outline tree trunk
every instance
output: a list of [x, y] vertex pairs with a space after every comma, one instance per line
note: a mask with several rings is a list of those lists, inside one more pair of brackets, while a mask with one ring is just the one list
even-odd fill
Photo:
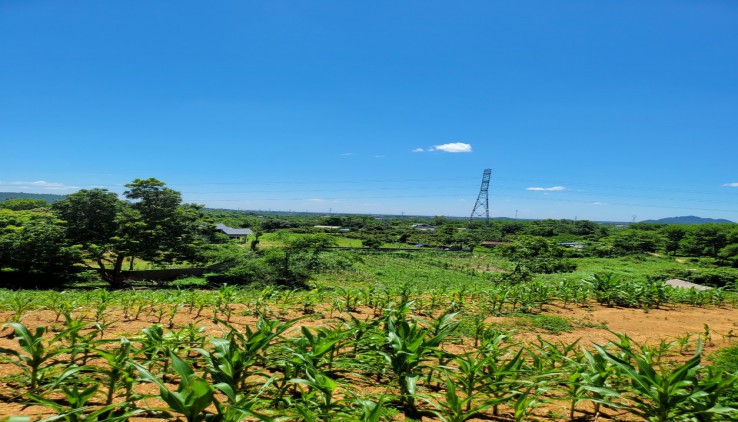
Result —
[[98, 258], [99, 273], [104, 280], [109, 283], [111, 288], [118, 288], [123, 286], [122, 266], [123, 266], [125, 259], [125, 255], [116, 255], [116, 256], [112, 270], [108, 270], [105, 265], [104, 261], [100, 258]]
[[125, 255], [117, 255], [115, 261], [111, 279], [110, 281], [111, 287], [116, 288], [121, 287], [123, 283], [122, 268], [125, 259]]

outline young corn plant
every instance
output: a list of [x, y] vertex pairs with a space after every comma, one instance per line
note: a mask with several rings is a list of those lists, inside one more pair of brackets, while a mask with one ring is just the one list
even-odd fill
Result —
[[615, 342], [614, 346], [621, 352], [619, 356], [608, 351], [603, 347], [598, 345], [594, 346], [600, 355], [612, 364], [617, 370], [619, 376], [630, 382], [630, 389], [624, 395], [628, 402], [622, 405], [623, 409], [646, 420], [657, 422], [680, 420], [709, 420], [716, 416], [735, 417], [738, 411], [732, 407], [723, 407], [716, 404], [721, 394], [736, 382], [737, 376], [709, 373], [707, 377], [700, 374], [702, 344], [699, 344], [694, 356], [683, 364], [672, 367], [655, 366], [651, 357], [631, 347], [631, 343], [637, 345], [634, 341], [626, 338], [628, 342]]
[[484, 401], [480, 403], [474, 403], [477, 395], [465, 395], [460, 397], [457, 393], [457, 385], [455, 380], [447, 376], [445, 380], [445, 401], [434, 401], [426, 400], [437, 409], [430, 411], [434, 414], [443, 422], [462, 422], [475, 417], [493, 405], [493, 401]]
[[[336, 401], [335, 397], [338, 384], [336, 381], [315, 368], [308, 366], [305, 371], [305, 378], [299, 378], [288, 380], [292, 383], [304, 385], [308, 387], [307, 391], [302, 393], [301, 402], [309, 410], [315, 409], [320, 420], [331, 420], [334, 416], [342, 407], [340, 402]], [[308, 414], [308, 412], [300, 412]]]
[[120, 344], [119, 347], [111, 351], [99, 349], [96, 350], [97, 355], [108, 365], [96, 368], [95, 372], [107, 378], [105, 385], [107, 389], [104, 405], [107, 406], [112, 405], [115, 397], [115, 393], [122, 388], [124, 393], [124, 402], [130, 402], [133, 398], [133, 386], [135, 382], [135, 377], [132, 364], [131, 343], [127, 338], [123, 337], [119, 340]]
[[499, 404], [503, 403], [516, 395], [516, 389], [520, 384], [518, 377], [522, 372], [523, 360], [523, 350], [511, 337], [509, 333], [492, 328], [488, 328], [482, 335], [479, 348], [479, 360], [483, 363], [481, 369], [485, 382], [479, 386], [484, 394], [488, 396], [493, 403], [492, 408], [494, 416], [499, 416]]
[[586, 349], [582, 349], [583, 362], [578, 366], [580, 370], [578, 379], [569, 380], [576, 382], [575, 387], [576, 389], [569, 397], [571, 401], [570, 414], [572, 419], [577, 405], [581, 401], [591, 401], [594, 405], [594, 410], [593, 415], [596, 420], [600, 416], [601, 405], [612, 408], [618, 407], [612, 400], [620, 397], [619, 393], [612, 389], [609, 381], [614, 372], [613, 366], [600, 353], [592, 353]]
[[175, 354], [170, 351], [169, 356], [171, 360], [172, 367], [179, 378], [179, 383], [176, 391], [170, 391], [162, 380], [156, 377], [143, 366], [137, 363], [133, 363], [142, 379], [152, 382], [159, 387], [161, 399], [168, 405], [170, 409], [180, 414], [189, 422], [199, 422], [214, 419], [213, 414], [206, 410], [215, 403], [215, 394], [209, 382], [195, 374], [192, 368]]
[[21, 349], [21, 353], [12, 349], [0, 348], [0, 353], [8, 355], [15, 359], [10, 361], [15, 365], [19, 367], [26, 376], [29, 393], [35, 391], [42, 383], [47, 373], [55, 368], [52, 365], [54, 359], [59, 355], [68, 351], [63, 347], [56, 347], [61, 338], [67, 335], [66, 331], [61, 332], [47, 342], [44, 338], [47, 330], [46, 326], [37, 326], [33, 333], [20, 323], [16, 322], [7, 323], [14, 331]]
[[331, 330], [324, 327], [319, 327], [312, 330], [304, 326], [300, 328], [302, 336], [292, 340], [287, 349], [292, 353], [293, 357], [305, 362], [309, 366], [323, 370], [329, 373], [333, 371], [333, 365], [336, 353], [345, 341], [347, 332], [339, 330]]
[[547, 389], [534, 381], [534, 382], [525, 382], [526, 387], [520, 389], [515, 392], [515, 401], [513, 402], [514, 418], [516, 422], [524, 422], [533, 409], [541, 404], [540, 398]]
[[[143, 412], [143, 409], [126, 408], [129, 403], [108, 403], [101, 407], [93, 402], [100, 386], [96, 383], [82, 382], [76, 375], [92, 368], [75, 367], [66, 371], [58, 377], [49, 386], [49, 390], [54, 390], [60, 386], [64, 399], [60, 400], [43, 396], [39, 394], [29, 393], [28, 396], [32, 403], [51, 408], [55, 411], [56, 415], [40, 420], [46, 422], [58, 421], [77, 422], [108, 421], [113, 422], [126, 421], [131, 417]], [[67, 378], [74, 378], [72, 382], [68, 382]]]
[[77, 382], [71, 386], [61, 386], [64, 397], [64, 403], [37, 395], [30, 395], [32, 402], [33, 403], [53, 409], [56, 414], [55, 416], [42, 419], [43, 422], [59, 421], [76, 422], [89, 422], [102, 420], [109, 421], [126, 421], [132, 416], [142, 411], [131, 410], [125, 413], [113, 416], [111, 412], [119, 406], [117, 405], [110, 405], [102, 407], [88, 404], [92, 398], [93, 399], [100, 385], [95, 384], [88, 386], [80, 386]]
[[368, 349], [367, 342], [371, 343], [371, 334], [376, 332], [379, 325], [380, 321], [376, 319], [370, 319], [368, 316], [365, 320], [361, 320], [350, 314], [348, 314], [350, 320], [344, 321], [344, 330], [348, 336], [348, 344], [351, 348], [350, 357], [356, 357], [359, 353]]
[[280, 418], [274, 418], [260, 413], [255, 410], [256, 405], [259, 403], [261, 394], [270, 385], [269, 381], [262, 386], [258, 393], [254, 395], [246, 395], [242, 393], [236, 392], [226, 384], [221, 383], [213, 385], [213, 388], [217, 390], [226, 397], [226, 403], [219, 402], [217, 395], [214, 399], [214, 405], [217, 411], [217, 415], [208, 415], [213, 417], [208, 419], [214, 422], [241, 422], [245, 420], [257, 420], [267, 422], [283, 420]]
[[[444, 336], [448, 336], [454, 332], [455, 332], [459, 325], [459, 322], [454, 320], [458, 313], [449, 311], [446, 311], [437, 318], [428, 322], [425, 322], [430, 329], [430, 335], [433, 337], [437, 336], [442, 333], [445, 333]], [[438, 363], [437, 367], [442, 368], [455, 356], [441, 348], [437, 348], [431, 352], [435, 357]], [[435, 371], [435, 367], [430, 367], [426, 379], [426, 383], [428, 386], [432, 382]]]
[[11, 317], [11, 322], [16, 323], [20, 323], [25, 316], [25, 314], [36, 306], [36, 300], [26, 292], [18, 290], [20, 291], [14, 291], [5, 298], [6, 304], [9, 306], [13, 313]]
[[362, 422], [379, 422], [383, 419], [385, 395], [381, 395], [377, 401], [375, 402], [371, 400], [357, 397], [354, 398], [354, 402], [360, 406], [361, 413], [355, 416], [355, 420]]
[[297, 319], [283, 323], [276, 320], [270, 320], [263, 318], [257, 322], [255, 331], [247, 326], [245, 332], [241, 332], [224, 321], [220, 321], [229, 330], [225, 338], [215, 338], [211, 340], [213, 348], [211, 352], [201, 349], [196, 349], [205, 357], [206, 369], [216, 383], [222, 383], [227, 385], [235, 391], [243, 391], [248, 389], [248, 377], [252, 375], [260, 375], [251, 369], [256, 366], [265, 366], [268, 355], [267, 351], [282, 334], [299, 320]]
[[438, 331], [434, 334], [429, 328], [421, 326], [418, 322], [407, 317], [407, 313], [412, 305], [411, 301], [398, 309], [393, 311], [387, 318], [385, 323], [387, 336], [387, 343], [385, 349], [381, 352], [395, 375], [399, 385], [401, 402], [406, 408], [408, 414], [412, 415], [417, 413], [416, 405], [417, 385], [421, 375], [422, 367], [427, 355], [436, 350], [452, 332], [453, 325], [448, 325]]
[[100, 340], [96, 340], [103, 328], [99, 322], [87, 322], [82, 315], [74, 319], [70, 314], [65, 314], [65, 325], [66, 329], [63, 331], [64, 335], [59, 339], [65, 343], [68, 350], [70, 364], [78, 363], [82, 366], [86, 365], [91, 356], [95, 345]]
[[141, 344], [140, 352], [145, 356], [145, 365], [150, 371], [157, 363], [162, 367], [161, 372], [166, 380], [169, 362], [168, 357], [170, 353], [172, 345], [168, 342], [164, 335], [164, 331], [162, 325], [155, 324], [142, 330], [143, 336], [138, 340]]

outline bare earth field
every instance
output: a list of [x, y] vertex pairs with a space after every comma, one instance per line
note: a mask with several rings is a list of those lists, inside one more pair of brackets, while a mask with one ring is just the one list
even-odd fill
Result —
[[[608, 308], [593, 303], [587, 307], [547, 305], [543, 314], [561, 316], [575, 322], [574, 331], [553, 334], [543, 331], [516, 329], [516, 337], [526, 342], [535, 342], [538, 335], [550, 341], [570, 343], [580, 338], [580, 345], [590, 348], [593, 343], [603, 345], [616, 338], [613, 332], [626, 334], [638, 342], [656, 345], [663, 340], [670, 341], [687, 336], [691, 336], [690, 346], [674, 356], [675, 360], [685, 360], [691, 355], [699, 338], [704, 340], [704, 357], [715, 350], [736, 343], [738, 330], [738, 308], [702, 308], [686, 306], [673, 306], [647, 311], [638, 309]], [[15, 395], [16, 386], [12, 376], [19, 372], [18, 367], [3, 361], [0, 365], [0, 416], [27, 415], [36, 420], [43, 416], [51, 416], [49, 408], [38, 406], [26, 406], [10, 399]], [[140, 334], [141, 330], [157, 322], [157, 317], [150, 312], [142, 313], [137, 320], [125, 321], [121, 312], [114, 309], [107, 314], [106, 320], [111, 324], [105, 332], [105, 338], [134, 337]], [[206, 332], [213, 335], [222, 335], [222, 330], [212, 320], [211, 316], [204, 313], [198, 318], [187, 308], [182, 308], [173, 319], [173, 326], [168, 328], [178, 329], [194, 322], [198, 326], [206, 326]], [[37, 310], [26, 314], [21, 322], [30, 330], [39, 325], [50, 326], [52, 331], [62, 326], [51, 311]], [[560, 418], [554, 415], [568, 415], [568, 403], [554, 401], [543, 404], [529, 420], [553, 420]], [[334, 325], [340, 323], [345, 314], [329, 315], [318, 313], [299, 322], [308, 326]], [[232, 320], [234, 326], [252, 326], [256, 320], [243, 305], [233, 305], [234, 310]], [[383, 393], [391, 392], [394, 386], [385, 386], [362, 380], [350, 380], [355, 391]], [[0, 348], [20, 350], [10, 327], [4, 326], [0, 332]], [[613, 410], [605, 409], [600, 419], [617, 421], [638, 420]], [[515, 317], [488, 317], [487, 323], [515, 328]], [[446, 347], [451, 352], [469, 351], [472, 346], [470, 338]], [[369, 309], [360, 308], [352, 314], [361, 320], [372, 315]], [[303, 316], [296, 311], [281, 312], [280, 317], [284, 319]], [[158, 392], [152, 384], [143, 384], [136, 387], [141, 391]], [[498, 417], [489, 417], [485, 420], [511, 420], [509, 412]], [[13, 314], [6, 312], [0, 314], [0, 321], [9, 321]], [[299, 328], [295, 327], [287, 335], [296, 334]], [[130, 420], [153, 420], [145, 418], [134, 418]], [[153, 399], [148, 399], [149, 405], [154, 406]], [[586, 409], [588, 405], [582, 404], [580, 408]], [[401, 414], [395, 418], [402, 420]], [[592, 420], [583, 416], [582, 420]]]

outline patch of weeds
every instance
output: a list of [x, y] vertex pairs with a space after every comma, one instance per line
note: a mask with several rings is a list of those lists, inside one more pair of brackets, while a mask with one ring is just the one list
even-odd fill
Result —
[[544, 416], [549, 420], [564, 420], [568, 418], [568, 415], [551, 410]]
[[191, 277], [186, 277], [175, 280], [168, 285], [175, 287], [187, 288], [190, 287], [201, 287], [207, 285], [207, 280], [203, 277], [199, 277], [189, 276]]
[[583, 319], [574, 321], [577, 328], [585, 328], [604, 329], [608, 329], [608, 321], [603, 321], [595, 322], [588, 318]]
[[562, 332], [569, 332], [573, 331], [574, 327], [569, 319], [564, 317], [539, 314], [527, 314], [521, 316], [516, 319], [517, 325], [525, 328], [529, 328], [543, 330], [553, 334], [558, 334]]

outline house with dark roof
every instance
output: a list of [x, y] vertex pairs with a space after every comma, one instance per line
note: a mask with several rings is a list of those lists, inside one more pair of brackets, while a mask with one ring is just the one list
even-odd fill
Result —
[[216, 224], [216, 229], [218, 230], [232, 239], [246, 239], [250, 235], [254, 235], [254, 233], [251, 229], [245, 228], [232, 228], [221, 223]]

